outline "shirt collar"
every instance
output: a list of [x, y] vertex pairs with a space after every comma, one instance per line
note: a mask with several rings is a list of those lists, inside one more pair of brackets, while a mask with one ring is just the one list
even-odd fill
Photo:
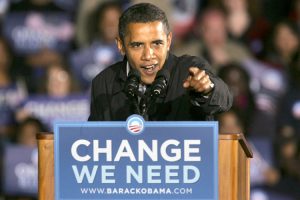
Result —
[[130, 69], [129, 62], [127, 60], [126, 67], [126, 72], [127, 78], [130, 71]]

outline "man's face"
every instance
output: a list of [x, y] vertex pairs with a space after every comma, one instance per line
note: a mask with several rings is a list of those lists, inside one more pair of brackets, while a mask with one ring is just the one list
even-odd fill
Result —
[[158, 71], [162, 68], [165, 62], [170, 46], [172, 37], [171, 33], [167, 35], [163, 23], [159, 21], [153, 21], [155, 22], [143, 23], [131, 23], [127, 26], [127, 30], [124, 38], [124, 42], [123, 44], [119, 37], [117, 40], [118, 47], [122, 54], [126, 54], [129, 63], [131, 67], [139, 71], [141, 75], [141, 79], [144, 84], [151, 84], [154, 80]]

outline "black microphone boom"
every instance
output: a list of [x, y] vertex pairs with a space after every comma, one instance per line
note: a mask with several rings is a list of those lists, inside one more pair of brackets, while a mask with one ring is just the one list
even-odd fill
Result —
[[140, 79], [140, 74], [137, 70], [131, 69], [128, 75], [128, 77], [125, 84], [124, 90], [126, 94], [130, 97], [132, 97], [137, 96], [139, 87]]
[[165, 69], [161, 69], [157, 74], [155, 79], [151, 87], [150, 94], [151, 97], [157, 97], [162, 95], [166, 93], [168, 81], [169, 81], [170, 75], [169, 71]]

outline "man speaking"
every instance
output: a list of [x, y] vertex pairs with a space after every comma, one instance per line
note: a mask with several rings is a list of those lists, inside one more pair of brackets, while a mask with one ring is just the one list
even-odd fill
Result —
[[116, 40], [119, 51], [124, 55], [123, 61], [114, 64], [97, 75], [92, 82], [91, 101], [91, 108], [89, 121], [125, 121], [127, 117], [133, 114], [138, 114], [143, 116], [145, 120], [154, 121], [189, 121], [208, 120], [212, 119], [213, 115], [222, 112], [226, 111], [232, 106], [232, 97], [226, 84], [219, 78], [210, 71], [210, 66], [204, 59], [187, 55], [177, 57], [169, 52], [172, 39], [172, 34], [165, 13], [157, 7], [148, 3], [141, 3], [129, 7], [121, 16], [119, 20], [119, 35]]

